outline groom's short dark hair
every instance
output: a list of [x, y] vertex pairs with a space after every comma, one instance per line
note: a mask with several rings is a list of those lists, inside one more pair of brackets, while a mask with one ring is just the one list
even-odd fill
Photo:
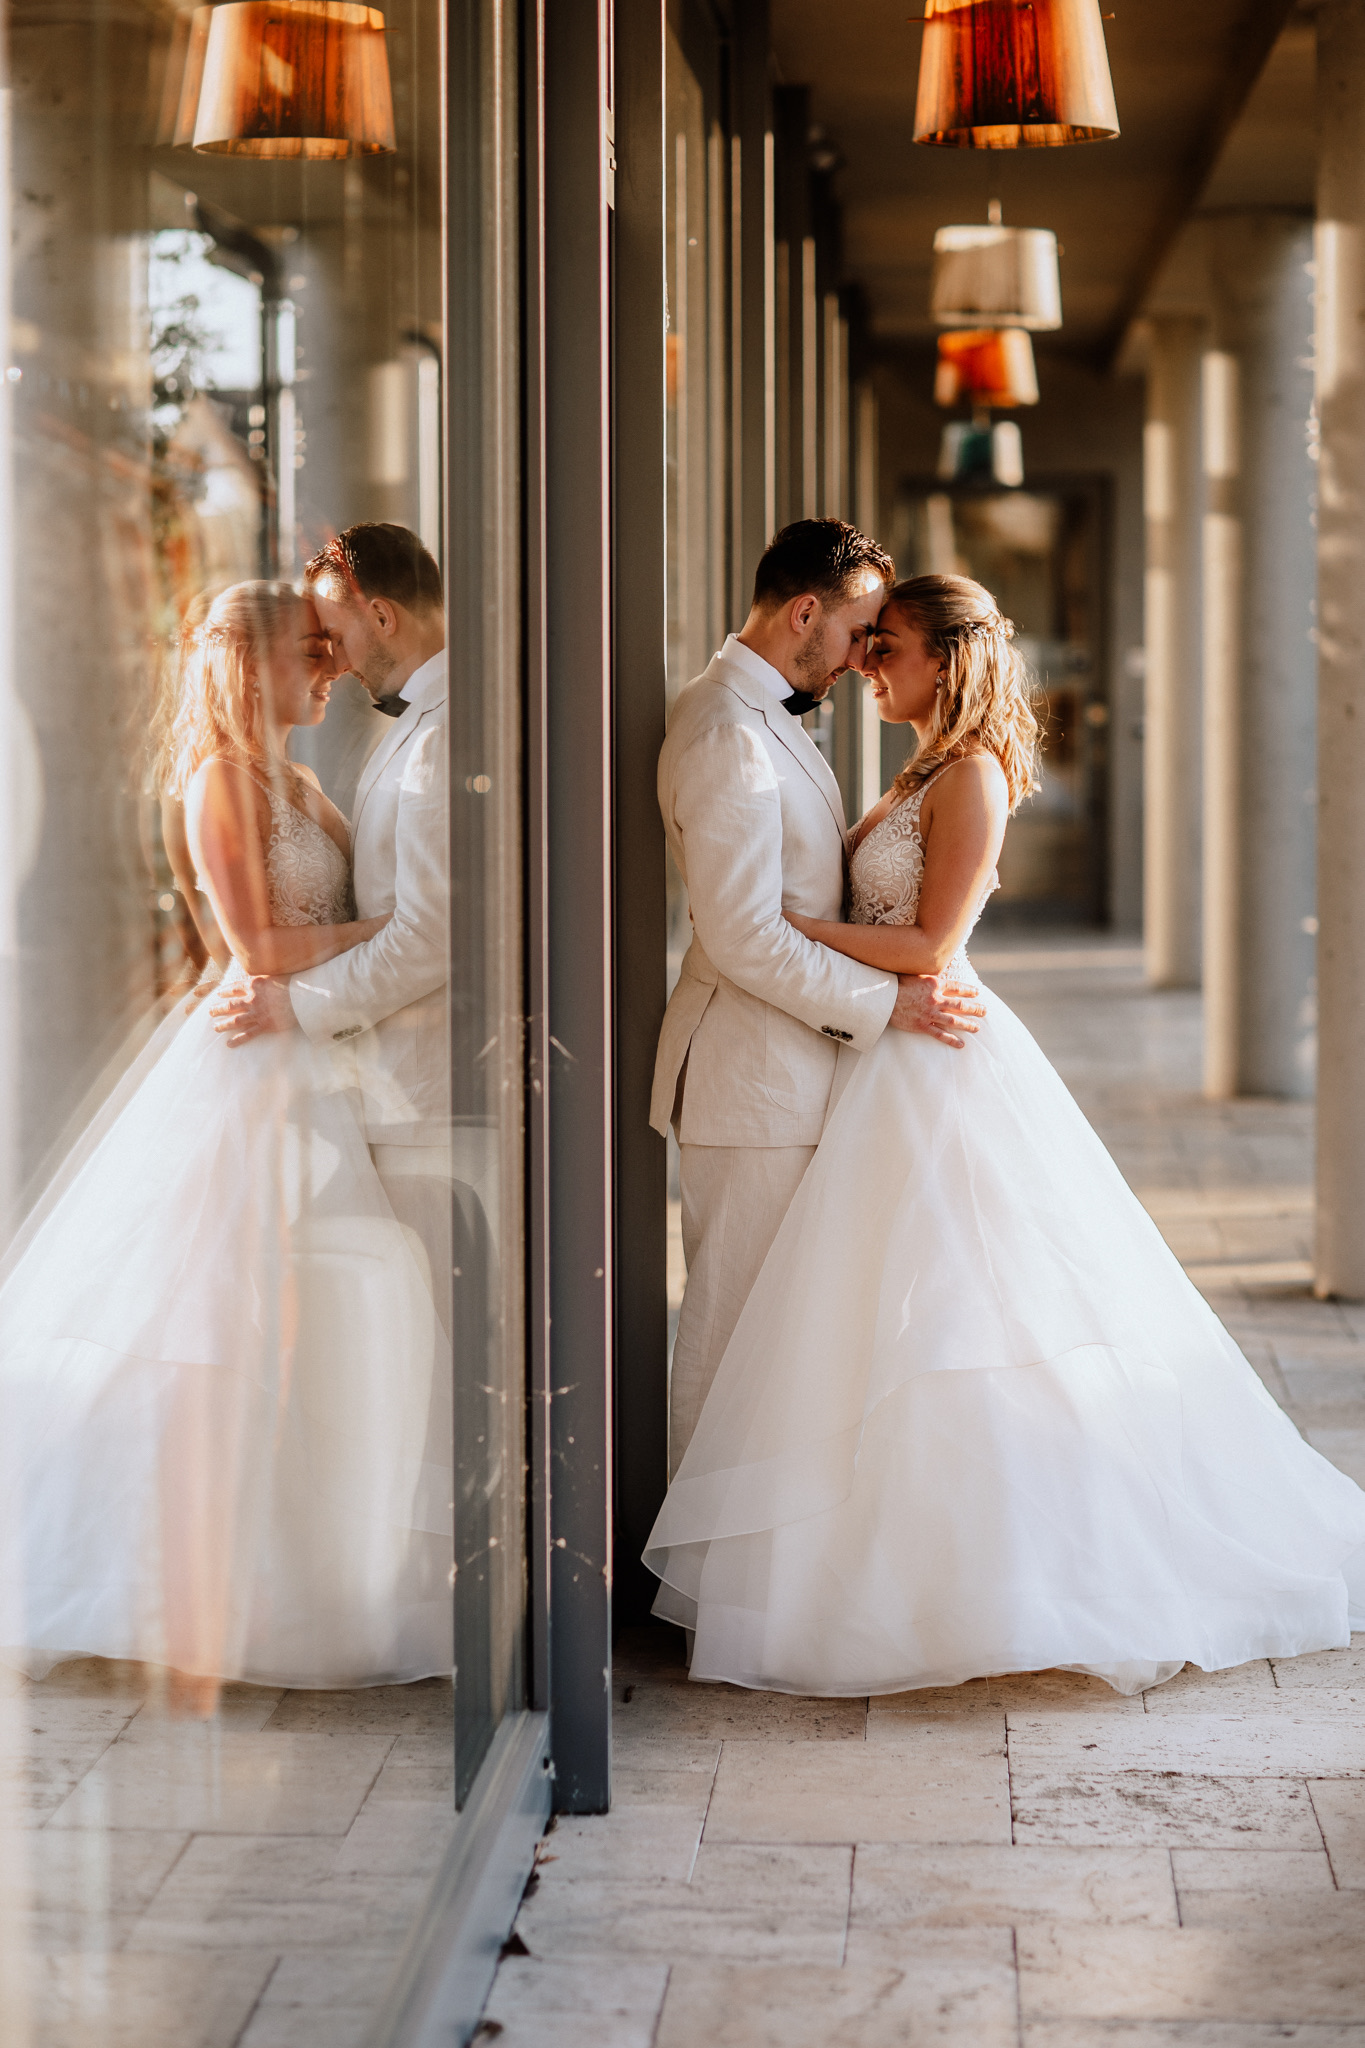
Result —
[[391, 522], [362, 522], [345, 529], [316, 552], [304, 568], [305, 586], [335, 579], [354, 595], [370, 598], [384, 598], [414, 613], [426, 613], [443, 605], [443, 594], [439, 567], [418, 536], [405, 527]]
[[775, 535], [759, 561], [755, 579], [753, 604], [766, 611], [810, 592], [825, 604], [841, 602], [847, 597], [856, 578], [863, 570], [872, 570], [888, 585], [894, 580], [894, 563], [885, 549], [850, 523], [836, 518], [801, 519], [786, 526]]

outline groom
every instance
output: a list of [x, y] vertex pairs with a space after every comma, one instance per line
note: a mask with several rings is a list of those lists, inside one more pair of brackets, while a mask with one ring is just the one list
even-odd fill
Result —
[[688, 1277], [678, 1326], [671, 1380], [670, 1473], [676, 1472], [730, 1335], [820, 1137], [841, 1045], [867, 1051], [887, 1026], [926, 1033], [958, 1048], [984, 1011], [973, 990], [879, 972], [804, 939], [782, 915], [786, 907], [826, 920], [842, 917], [845, 885], [843, 808], [836, 777], [800, 722], [848, 668], [860, 669], [895, 567], [881, 546], [840, 519], [800, 520], [779, 532], [759, 561], [750, 616], [674, 705], [659, 763], [658, 792], [669, 846], [688, 889], [693, 936], [660, 1032], [650, 1122], [662, 1135], [672, 1123], [681, 1147], [682, 1230]]

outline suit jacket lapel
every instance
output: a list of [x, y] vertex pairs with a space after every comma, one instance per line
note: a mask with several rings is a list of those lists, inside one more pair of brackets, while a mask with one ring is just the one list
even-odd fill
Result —
[[773, 735], [791, 754], [816, 785], [829, 808], [842, 842], [845, 830], [842, 800], [837, 781], [824, 756], [799, 721], [784, 710], [761, 683], [752, 680], [734, 664], [718, 663], [719, 677], [751, 708], [759, 711]]
[[382, 736], [368, 758], [358, 784], [352, 818], [352, 836], [353, 842], [364, 806], [383, 769], [411, 736], [423, 718], [440, 708], [444, 700], [442, 696], [434, 703], [408, 706], [397, 720], [390, 720], [392, 731]]

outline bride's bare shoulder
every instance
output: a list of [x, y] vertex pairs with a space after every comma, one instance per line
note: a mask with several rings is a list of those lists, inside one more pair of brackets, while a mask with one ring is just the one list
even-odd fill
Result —
[[185, 789], [185, 811], [188, 824], [213, 816], [243, 818], [269, 816], [268, 800], [258, 781], [242, 762], [226, 755], [213, 755], [201, 762]]
[[1008, 800], [1008, 785], [1003, 767], [994, 755], [984, 750], [963, 756], [947, 764], [934, 779], [933, 788], [927, 794], [942, 803], [974, 805], [984, 799], [992, 808], [997, 800]]
[[1009, 815], [1009, 790], [1004, 770], [995, 756], [983, 750], [954, 760], [936, 774], [926, 790], [921, 816], [921, 828], [928, 839], [936, 822], [955, 839], [962, 830], [974, 837], [979, 832], [995, 837], [1002, 834]]

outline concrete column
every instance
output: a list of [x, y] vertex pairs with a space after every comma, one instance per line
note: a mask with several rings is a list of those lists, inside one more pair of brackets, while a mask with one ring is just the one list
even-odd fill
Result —
[[1144, 940], [1148, 980], [1157, 988], [1194, 987], [1200, 980], [1201, 806], [1199, 724], [1201, 697], [1201, 527], [1203, 499], [1200, 428], [1200, 382], [1206, 323], [1194, 317], [1157, 317], [1149, 323], [1143, 487], [1146, 542], [1144, 593], [1145, 625]]
[[1321, 445], [1318, 533], [1319, 653], [1319, 722], [1318, 961], [1320, 986], [1316, 1286], [1318, 1293], [1365, 1299], [1365, 7], [1360, 0], [1328, 0], [1317, 13], [1318, 53], [1317, 366]]
[[1312, 414], [1312, 230], [1306, 218], [1268, 210], [1211, 218], [1207, 225], [1214, 345], [1204, 362], [1204, 886], [1205, 1092], [1214, 1098], [1246, 1094], [1307, 1098], [1313, 1090], [1315, 681], [1313, 633], [1315, 472], [1309, 443]]

